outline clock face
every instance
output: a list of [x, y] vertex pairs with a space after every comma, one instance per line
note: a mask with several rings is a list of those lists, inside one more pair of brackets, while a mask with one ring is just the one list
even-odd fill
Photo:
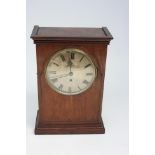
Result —
[[97, 73], [96, 68], [92, 60], [91, 59], [85, 52], [78, 49], [70, 48], [69, 48], [57, 52], [54, 56], [51, 57], [46, 67], [45, 72], [45, 76], [49, 86], [57, 92], [61, 94], [68, 95], [72, 95], [79, 94], [87, 90], [92, 84], [95, 79]]

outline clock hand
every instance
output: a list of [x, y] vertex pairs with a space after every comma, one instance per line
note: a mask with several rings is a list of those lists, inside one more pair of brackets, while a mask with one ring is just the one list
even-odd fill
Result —
[[69, 64], [70, 70], [70, 74], [72, 71], [71, 70], [72, 64], [71, 59]]
[[67, 67], [68, 65], [70, 69], [70, 73], [72, 73], [71, 70], [72, 64], [73, 64], [71, 60], [70, 53], [68, 53], [68, 58], [69, 58]]
[[71, 69], [73, 63], [72, 62], [70, 57], [69, 56], [69, 61], [70, 73], [72, 72]]
[[64, 74], [52, 77], [49, 78], [51, 79], [60, 78], [65, 77], [70, 75], [70, 73], [66, 74]]

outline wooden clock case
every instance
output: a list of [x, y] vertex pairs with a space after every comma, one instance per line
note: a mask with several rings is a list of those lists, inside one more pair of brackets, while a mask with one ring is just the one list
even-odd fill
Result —
[[[35, 133], [36, 134], [96, 134], [105, 133], [105, 130], [101, 115], [102, 107], [102, 100], [104, 84], [105, 70], [107, 51], [107, 46], [112, 38], [112, 36], [106, 27], [100, 28], [64, 28], [48, 27], [44, 27], [34, 26], [31, 37], [36, 45], [37, 67], [38, 89], [38, 95], [39, 107], [36, 120]], [[91, 58], [95, 64], [97, 68], [97, 76], [94, 82], [90, 88], [84, 92], [80, 94], [76, 95], [63, 95], [58, 93], [49, 87], [45, 78], [45, 68], [50, 57], [58, 51], [66, 48], [75, 48], [80, 49], [87, 53]]]

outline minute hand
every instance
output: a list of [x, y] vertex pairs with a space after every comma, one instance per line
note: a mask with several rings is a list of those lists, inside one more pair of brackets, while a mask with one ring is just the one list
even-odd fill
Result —
[[69, 72], [68, 74], [64, 74], [52, 77], [49, 78], [51, 79], [60, 78], [65, 77], [70, 75]]

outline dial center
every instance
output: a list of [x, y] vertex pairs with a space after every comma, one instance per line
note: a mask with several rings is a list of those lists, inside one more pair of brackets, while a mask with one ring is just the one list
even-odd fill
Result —
[[73, 72], [70, 72], [69, 75], [72, 76], [73, 76]]

